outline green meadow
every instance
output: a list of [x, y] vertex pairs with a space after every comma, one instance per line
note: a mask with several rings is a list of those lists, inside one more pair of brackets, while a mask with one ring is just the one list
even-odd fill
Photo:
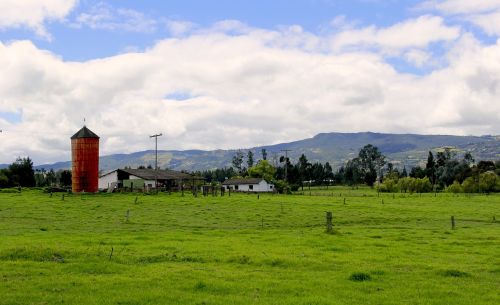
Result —
[[[377, 194], [374, 190], [335, 188], [309, 191], [293, 195], [259, 195], [233, 194], [222, 197], [194, 197], [190, 194], [121, 194], [75, 195], [48, 194], [38, 190], [15, 192], [0, 192], [0, 304], [441, 304], [500, 304], [500, 195], [404, 194]], [[325, 214], [327, 210], [333, 212], [334, 232], [329, 234], [325, 232]], [[455, 229], [451, 227], [451, 216], [455, 217]]]

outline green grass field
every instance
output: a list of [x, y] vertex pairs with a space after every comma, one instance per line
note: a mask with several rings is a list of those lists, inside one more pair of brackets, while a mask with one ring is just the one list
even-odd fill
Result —
[[[456, 196], [445, 194], [401, 195], [383, 194], [367, 189], [353, 190], [336, 188], [321, 192], [321, 196], [295, 195], [239, 195], [194, 198], [189, 194], [182, 198], [180, 194], [138, 195], [129, 194], [67, 195], [63, 201], [60, 194], [49, 195], [38, 191], [24, 191], [20, 193], [0, 193], [0, 304], [441, 304], [500, 304], [500, 195]], [[325, 234], [325, 211], [333, 211], [335, 234]], [[456, 216], [456, 229], [451, 229], [450, 216]]]

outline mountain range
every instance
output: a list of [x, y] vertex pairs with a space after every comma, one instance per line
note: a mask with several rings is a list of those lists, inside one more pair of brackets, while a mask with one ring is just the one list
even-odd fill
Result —
[[[401, 168], [405, 166], [408, 168], [425, 163], [429, 151], [438, 151], [448, 147], [460, 155], [470, 151], [476, 160], [495, 160], [500, 159], [500, 136], [459, 136], [439, 135], [391, 134], [367, 132], [359, 133], [321, 133], [311, 138], [302, 140], [241, 150], [246, 155], [249, 150], [253, 151], [255, 160], [261, 159], [261, 150], [266, 148], [268, 160], [276, 165], [280, 156], [284, 154], [283, 150], [289, 150], [288, 155], [293, 163], [297, 161], [301, 154], [305, 154], [310, 162], [329, 162], [335, 170], [349, 160], [357, 156], [360, 149], [368, 143], [378, 147], [381, 152], [397, 167]], [[192, 171], [227, 167], [231, 166], [232, 158], [238, 150], [183, 150], [158, 150], [158, 164], [160, 168]], [[148, 150], [127, 154], [115, 154], [100, 157], [100, 169], [104, 171], [125, 167], [154, 166], [155, 160], [155, 150]], [[35, 166], [36, 169], [70, 169], [71, 161], [64, 161], [51, 164], [44, 164]]]

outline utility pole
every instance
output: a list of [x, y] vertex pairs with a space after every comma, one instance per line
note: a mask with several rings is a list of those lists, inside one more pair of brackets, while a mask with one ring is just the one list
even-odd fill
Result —
[[157, 143], [158, 137], [162, 136], [161, 132], [160, 134], [156, 134], [149, 137], [151, 138], [155, 138], [155, 185], [156, 193], [158, 193], [158, 177], [157, 173], [158, 169], [158, 162]]
[[288, 149], [284, 149], [280, 151], [285, 152], [285, 181], [288, 182], [287, 180], [287, 176], [288, 160], [288, 152], [292, 151]]

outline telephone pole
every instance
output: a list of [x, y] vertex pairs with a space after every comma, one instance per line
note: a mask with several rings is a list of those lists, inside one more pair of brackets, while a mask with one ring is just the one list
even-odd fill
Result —
[[280, 151], [285, 152], [285, 181], [288, 182], [287, 180], [287, 176], [288, 160], [288, 152], [292, 151], [288, 149], [284, 149]]
[[158, 177], [157, 173], [158, 169], [158, 160], [157, 145], [158, 137], [162, 136], [161, 132], [160, 134], [151, 135], [150, 138], [155, 138], [155, 185], [156, 193], [158, 193]]

